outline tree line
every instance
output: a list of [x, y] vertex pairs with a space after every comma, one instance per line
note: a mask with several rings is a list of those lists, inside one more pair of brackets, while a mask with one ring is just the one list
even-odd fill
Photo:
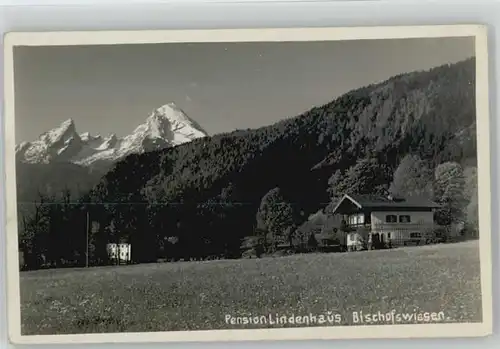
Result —
[[[20, 249], [24, 255], [26, 267], [33, 270], [42, 267], [84, 266], [88, 259], [91, 265], [109, 265], [106, 243], [128, 242], [132, 244], [135, 262], [155, 262], [160, 259], [167, 260], [202, 260], [210, 258], [242, 258], [245, 243], [258, 256], [275, 253], [281, 244], [295, 252], [303, 252], [317, 249], [318, 245], [315, 234], [321, 231], [332, 232], [333, 227], [325, 221], [318, 225], [309, 224], [310, 219], [299, 206], [288, 200], [279, 187], [272, 188], [261, 199], [257, 208], [231, 201], [232, 188], [230, 184], [218, 197], [191, 208], [189, 204], [152, 204], [133, 203], [125, 205], [115, 204], [90, 205], [82, 199], [76, 202], [72, 201], [70, 192], [66, 190], [58, 199], [41, 195], [39, 201], [26, 207], [20, 222]], [[336, 170], [330, 178], [328, 190], [332, 202], [321, 209], [328, 216], [331, 208], [342, 194], [391, 194], [404, 197], [425, 197], [433, 200], [442, 207], [435, 212], [435, 221], [442, 226], [463, 223], [469, 231], [478, 232], [477, 171], [475, 167], [462, 168], [457, 162], [445, 162], [433, 168], [417, 155], [407, 155], [401, 161], [390, 180], [377, 184], [378, 173], [385, 173], [385, 166], [371, 159], [363, 159], [340, 175]], [[242, 226], [240, 218], [248, 215], [248, 210], [253, 210], [254, 220], [250, 226]]]

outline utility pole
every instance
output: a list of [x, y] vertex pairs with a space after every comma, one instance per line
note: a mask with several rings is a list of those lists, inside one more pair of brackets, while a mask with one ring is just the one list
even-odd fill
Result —
[[89, 263], [89, 228], [90, 230], [89, 223], [89, 213], [87, 208], [86, 217], [86, 266], [88, 269]]

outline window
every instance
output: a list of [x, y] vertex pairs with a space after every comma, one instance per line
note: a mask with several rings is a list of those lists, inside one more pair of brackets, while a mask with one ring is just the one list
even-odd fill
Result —
[[399, 222], [402, 223], [410, 223], [411, 219], [410, 220], [410, 215], [400, 215], [399, 218]]
[[397, 221], [397, 216], [395, 215], [386, 215], [386, 223], [396, 223]]
[[364, 224], [365, 222], [364, 217], [365, 219], [364, 214], [360, 214], [358, 217], [358, 223], [360, 224]]
[[391, 239], [391, 233], [389, 233], [391, 232], [387, 233], [387, 239]]
[[414, 233], [410, 233], [410, 238], [421, 238], [422, 234], [419, 232], [412, 232]]
[[365, 224], [364, 223], [364, 215], [362, 214], [355, 214], [357, 215], [353, 215], [349, 216], [349, 225]]

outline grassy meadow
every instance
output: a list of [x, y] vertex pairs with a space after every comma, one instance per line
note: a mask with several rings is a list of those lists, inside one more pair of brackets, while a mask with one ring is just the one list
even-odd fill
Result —
[[21, 303], [22, 333], [26, 335], [117, 332], [131, 332], [252, 328], [257, 326], [226, 323], [226, 313], [232, 316], [291, 315], [325, 314], [329, 311], [343, 315], [340, 325], [353, 325], [352, 312], [389, 312], [394, 309], [398, 312], [444, 312], [448, 322], [481, 322], [481, 297], [478, 241], [462, 243], [347, 253], [310, 254], [273, 258], [168, 263], [99, 268], [46, 270], [21, 273]]

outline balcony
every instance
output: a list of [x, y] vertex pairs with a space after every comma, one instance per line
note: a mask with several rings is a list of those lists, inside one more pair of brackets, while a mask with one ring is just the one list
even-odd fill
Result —
[[373, 225], [372, 230], [373, 232], [390, 231], [414, 231], [421, 232], [430, 231], [434, 228], [434, 224], [430, 223], [377, 223]]
[[371, 224], [369, 223], [354, 223], [348, 224], [348, 223], [344, 226], [350, 229], [366, 228], [370, 228], [371, 226]]

